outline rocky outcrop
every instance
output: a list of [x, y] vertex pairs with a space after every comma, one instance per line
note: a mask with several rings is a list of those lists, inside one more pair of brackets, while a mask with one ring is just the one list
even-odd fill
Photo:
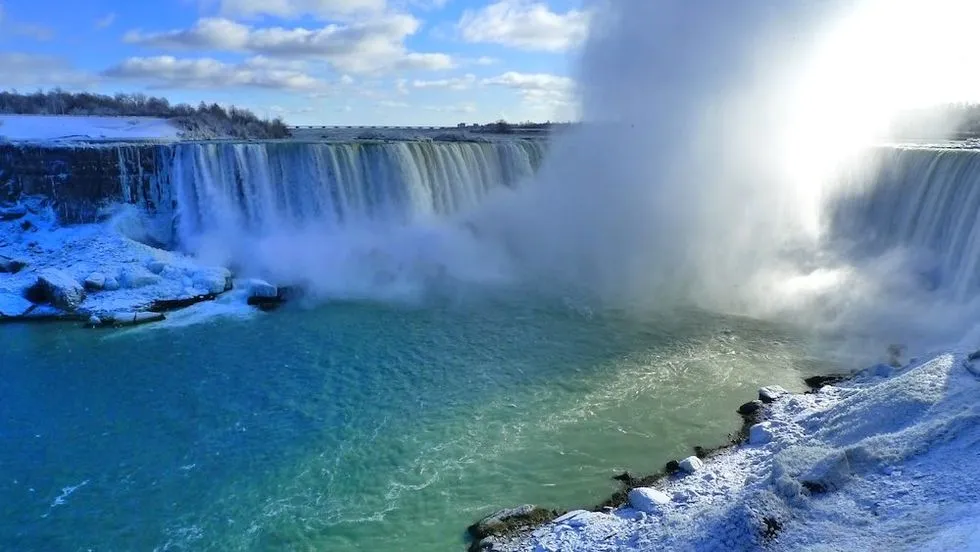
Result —
[[529, 528], [539, 526], [558, 517], [558, 512], [528, 504], [514, 508], [503, 509], [487, 516], [469, 527], [468, 531], [474, 540], [470, 547], [470, 551], [484, 550], [488, 548], [486, 541], [495, 537], [505, 537], [516, 534]]
[[0, 255], [0, 273], [4, 273], [15, 274], [19, 272], [27, 266], [28, 262]]
[[75, 311], [85, 299], [86, 293], [83, 286], [69, 274], [63, 270], [53, 269], [46, 269], [39, 274], [36, 282], [29, 294], [33, 297], [39, 298], [57, 308], [67, 312]]
[[173, 209], [167, 169], [172, 162], [174, 151], [171, 146], [161, 145], [48, 145], [0, 144], [0, 201], [16, 202], [26, 196], [44, 196], [62, 223], [77, 223], [96, 222], [100, 217], [100, 210], [105, 204], [113, 202], [131, 203], [150, 214]]

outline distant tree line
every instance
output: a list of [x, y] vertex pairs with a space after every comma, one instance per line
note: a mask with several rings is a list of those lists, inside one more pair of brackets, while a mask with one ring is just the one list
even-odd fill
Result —
[[170, 119], [185, 132], [185, 137], [199, 139], [226, 137], [268, 139], [285, 138], [290, 136], [289, 129], [280, 118], [261, 119], [249, 110], [232, 106], [226, 109], [215, 103], [209, 105], [203, 102], [196, 107], [183, 103], [173, 105], [165, 98], [149, 96], [141, 93], [128, 94], [120, 93], [112, 96], [85, 92], [71, 93], [57, 88], [46, 92], [39, 90], [32, 93], [23, 94], [16, 91], [0, 91], [0, 114], [102, 116], [144, 116]]

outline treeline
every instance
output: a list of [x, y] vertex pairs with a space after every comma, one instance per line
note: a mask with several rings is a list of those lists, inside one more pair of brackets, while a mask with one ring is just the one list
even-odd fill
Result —
[[249, 110], [235, 107], [224, 108], [215, 103], [209, 105], [203, 102], [196, 107], [183, 103], [173, 105], [165, 98], [149, 96], [143, 93], [106, 95], [85, 92], [75, 93], [55, 89], [24, 94], [14, 91], [0, 91], [0, 114], [100, 116], [144, 116], [171, 119], [183, 130], [187, 138], [200, 139], [225, 137], [267, 139], [285, 138], [290, 136], [289, 129], [280, 118], [270, 119], [261, 119]]

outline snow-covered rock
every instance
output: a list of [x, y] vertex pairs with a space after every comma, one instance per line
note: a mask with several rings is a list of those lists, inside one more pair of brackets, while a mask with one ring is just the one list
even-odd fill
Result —
[[106, 276], [104, 282], [103, 289], [106, 291], [113, 291], [120, 290], [121, 286], [118, 280], [113, 276]]
[[77, 309], [85, 299], [86, 295], [84, 287], [67, 272], [59, 269], [45, 269], [39, 273], [36, 285], [47, 301], [57, 308], [69, 312]]
[[763, 422], [751, 426], [749, 430], [749, 444], [754, 445], [763, 445], [771, 442], [774, 436], [773, 428], [771, 422]]
[[27, 262], [22, 260], [8, 257], [0, 255], [0, 273], [16, 274], [17, 273], [27, 266]]
[[120, 282], [125, 288], [135, 289], [155, 285], [159, 283], [161, 279], [158, 275], [154, 274], [147, 269], [141, 266], [130, 266], [123, 269], [121, 273]]
[[628, 494], [629, 505], [636, 510], [650, 514], [656, 513], [661, 511], [663, 507], [671, 502], [670, 497], [661, 491], [652, 488], [644, 487], [639, 487], [630, 490]]
[[157, 260], [151, 260], [146, 265], [147, 269], [154, 274], [161, 274], [167, 267], [168, 269], [168, 264], [163, 261]]
[[0, 291], [0, 318], [11, 317], [21, 317], [35, 305], [21, 295], [13, 292]]
[[104, 289], [106, 284], [106, 276], [100, 272], [93, 272], [84, 280], [84, 286], [87, 290], [94, 291], [98, 291]]
[[702, 460], [696, 456], [690, 456], [679, 462], [679, 469], [689, 474], [697, 472], [703, 468], [704, 464]]
[[250, 279], [248, 282], [248, 295], [249, 297], [273, 299], [278, 297], [279, 291], [277, 287], [261, 279]]
[[759, 400], [767, 404], [771, 403], [777, 400], [781, 397], [790, 394], [787, 390], [780, 386], [769, 386], [759, 389]]
[[11, 207], [0, 207], [0, 221], [11, 221], [19, 219], [27, 215], [27, 210], [25, 206], [21, 205], [16, 205]]
[[212, 294], [219, 294], [229, 290], [233, 287], [233, 283], [232, 276], [229, 270], [219, 267], [198, 270], [193, 277], [193, 286], [203, 289]]

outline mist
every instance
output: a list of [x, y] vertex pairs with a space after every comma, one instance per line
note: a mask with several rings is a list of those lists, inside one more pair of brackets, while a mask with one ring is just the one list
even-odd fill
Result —
[[195, 238], [197, 253], [285, 283], [299, 283], [321, 298], [411, 299], [459, 285], [527, 288], [594, 306], [643, 311], [682, 306], [784, 321], [886, 341], [920, 339], [931, 344], [961, 336], [978, 309], [951, 290], [923, 285], [922, 275], [940, 252], [902, 243], [859, 258], [833, 231], [841, 205], [876, 186], [880, 157], [868, 153], [911, 113], [920, 113], [915, 131], [935, 137], [957, 127], [955, 117], [922, 117], [938, 104], [980, 99], [980, 77], [966, 71], [971, 22], [980, 19], [980, 7], [963, 0], [830, 0], [759, 0], [737, 3], [726, 0], [595, 0], [587, 4], [593, 15], [589, 39], [578, 55], [576, 75], [583, 123], [551, 139], [548, 156], [532, 181], [495, 191], [477, 206], [456, 214], [363, 224], [284, 226], [257, 236], [244, 236], [234, 227]]

